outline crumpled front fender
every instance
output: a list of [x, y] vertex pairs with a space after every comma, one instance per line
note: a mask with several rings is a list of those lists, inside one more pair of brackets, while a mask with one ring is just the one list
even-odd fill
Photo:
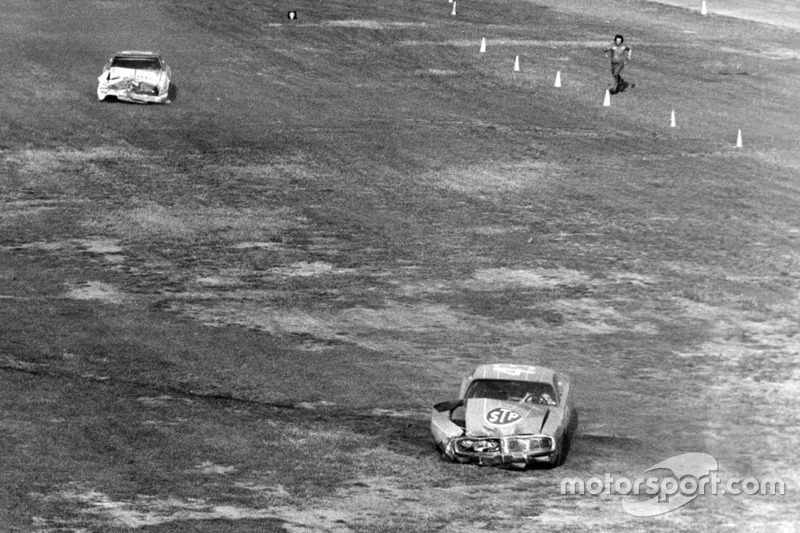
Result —
[[453, 439], [464, 434], [464, 429], [454, 423], [450, 420], [450, 416], [452, 405], [457, 402], [445, 402], [435, 406], [432, 411], [431, 418], [431, 432], [436, 443], [439, 448], [445, 455], [451, 459], [455, 459], [455, 455], [453, 452]]
[[129, 77], [107, 79], [103, 76], [100, 76], [97, 94], [99, 100], [103, 100], [108, 96], [112, 96], [125, 101], [139, 103], [164, 103], [168, 97], [169, 81], [163, 88], [161, 85], [155, 84]]

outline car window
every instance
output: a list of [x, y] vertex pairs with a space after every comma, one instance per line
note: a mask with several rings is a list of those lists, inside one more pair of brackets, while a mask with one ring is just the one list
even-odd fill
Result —
[[161, 63], [157, 57], [149, 58], [114, 57], [111, 67], [139, 70], [161, 70]]
[[481, 380], [474, 380], [470, 385], [464, 399], [489, 399], [519, 402], [523, 401], [536, 404], [549, 405], [557, 405], [558, 396], [552, 385], [548, 383], [510, 380], [498, 380], [485, 379]]

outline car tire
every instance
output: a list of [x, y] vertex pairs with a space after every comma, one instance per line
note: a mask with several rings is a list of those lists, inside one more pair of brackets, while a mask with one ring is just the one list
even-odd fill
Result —
[[564, 444], [563, 439], [557, 442], [553, 460], [546, 466], [552, 469], [561, 466], [564, 462], [565, 458], [564, 451]]

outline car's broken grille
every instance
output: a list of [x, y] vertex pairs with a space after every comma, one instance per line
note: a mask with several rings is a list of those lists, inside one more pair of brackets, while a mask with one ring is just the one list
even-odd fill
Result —
[[455, 441], [456, 453], [467, 454], [537, 452], [548, 452], [554, 450], [552, 438], [540, 436], [510, 436], [512, 437], [488, 438], [476, 438], [464, 437]]
[[467, 438], [457, 441], [456, 445], [459, 451], [469, 453], [493, 453], [501, 451], [501, 443], [500, 439], [471, 439]]

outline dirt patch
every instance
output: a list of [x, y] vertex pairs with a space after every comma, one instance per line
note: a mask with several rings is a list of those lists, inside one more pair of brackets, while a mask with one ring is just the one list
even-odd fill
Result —
[[454, 70], [440, 69], [428, 69], [424, 70], [420, 70], [414, 71], [414, 75], [417, 76], [429, 75], [436, 76], [451, 76], [459, 74]]
[[560, 176], [562, 171], [558, 165], [550, 162], [530, 162], [521, 164], [497, 164], [490, 166], [478, 165], [461, 169], [451, 169], [427, 175], [424, 179], [431, 182], [437, 186], [453, 190], [457, 192], [472, 195], [483, 195], [492, 196], [498, 194], [520, 192], [527, 189], [534, 189]]
[[95, 160], [110, 160], [136, 158], [142, 157], [142, 152], [132, 147], [124, 147], [104, 146], [85, 150], [63, 149], [54, 150], [36, 149], [26, 149], [5, 153], [6, 162], [18, 165], [18, 171], [25, 174], [38, 174], [43, 175], [58, 172], [68, 167], [73, 163], [80, 163]]
[[14, 246], [4, 247], [2, 248], [9, 249], [32, 250], [49, 251], [47, 252], [62, 250], [68, 244], [64, 242], [31, 242]]
[[152, 407], [167, 406], [171, 401], [175, 401], [173, 397], [169, 395], [159, 395], [161, 396], [153, 397], [143, 396], [135, 399], [145, 405]]
[[117, 527], [138, 528], [188, 520], [228, 520], [232, 521], [250, 519], [273, 518], [276, 514], [268, 510], [227, 505], [215, 505], [199, 499], [183, 499], [173, 498], [163, 499], [146, 496], [140, 496], [130, 501], [116, 500], [101, 492], [91, 490], [86, 492], [66, 491], [57, 495], [48, 495], [43, 498], [50, 501], [69, 501], [79, 507], [81, 513], [98, 517], [103, 525], [109, 523]]
[[484, 226], [474, 227], [470, 230], [479, 235], [490, 236], [494, 236], [512, 233], [527, 231], [528, 228], [521, 226], [511, 226], [507, 227], [498, 225], [488, 225]]
[[536, 288], [551, 288], [563, 285], [575, 285], [591, 283], [591, 279], [582, 272], [563, 268], [555, 269], [541, 269], [519, 270], [503, 268], [477, 270], [473, 275], [472, 279], [462, 282], [463, 287], [473, 290], [494, 290], [519, 287]]
[[162, 206], [151, 202], [140, 207], [115, 213], [94, 221], [89, 227], [98, 227], [114, 233], [124, 240], [138, 242], [158, 238], [164, 239], [197, 240], [219, 235], [228, 237], [234, 240], [248, 237], [266, 237], [279, 236], [287, 227], [296, 227], [305, 225], [305, 219], [296, 215], [288, 208], [274, 210], [260, 209], [238, 213], [227, 209], [212, 209], [199, 213], [193, 209]]
[[[727, 47], [721, 47], [721, 51], [728, 53], [773, 60], [793, 60], [800, 59], [800, 50], [796, 49], [776, 49], [754, 50], [746, 50]], [[735, 70], [733, 73], [737, 73]]]
[[196, 466], [194, 469], [196, 471], [205, 474], [216, 474], [220, 475], [231, 474], [237, 471], [237, 468], [232, 466], [226, 466], [214, 464], [214, 462], [206, 461], [201, 464]]
[[7, 218], [21, 216], [32, 216], [56, 209], [61, 203], [51, 200], [16, 200], [3, 203], [3, 208], [0, 212], [0, 217]]
[[395, 331], [425, 331], [444, 328], [461, 328], [468, 327], [460, 322], [458, 314], [444, 306], [438, 305], [406, 305], [390, 302], [384, 308], [372, 309], [355, 307], [338, 312], [310, 311], [266, 308], [244, 302], [240, 304], [221, 302], [212, 308], [196, 305], [189, 305], [177, 307], [180, 311], [210, 325], [237, 324], [252, 327], [275, 334], [293, 334], [306, 333], [318, 338], [331, 339], [352, 338], [378, 330]]
[[363, 19], [361, 20], [351, 20], [325, 21], [320, 24], [323, 26], [349, 28], [361, 28], [377, 30], [415, 28], [427, 27], [427, 23], [413, 22], [383, 21]]
[[658, 332], [658, 326], [654, 323], [650, 322], [645, 319], [637, 319], [629, 314], [624, 314], [607, 304], [591, 298], [580, 298], [582, 299], [557, 300], [551, 303], [552, 308], [564, 317], [564, 326], [573, 331], [591, 334], [609, 334], [625, 330], [646, 334], [654, 334]]
[[85, 150], [65, 149], [24, 149], [5, 153], [5, 162], [8, 171], [4, 179], [18, 183], [24, 180], [25, 188], [29, 191], [75, 195], [79, 192], [78, 188], [92, 177], [105, 175], [107, 165], [127, 161], [138, 161], [142, 155], [138, 150], [128, 147], [103, 146]]
[[195, 279], [195, 283], [205, 286], [214, 287], [219, 287], [230, 286], [239, 284], [239, 280], [236, 278], [217, 276], [209, 276], [205, 277], [200, 277]]
[[274, 274], [291, 277], [296, 276], [302, 277], [313, 276], [317, 276], [325, 274], [350, 274], [358, 271], [356, 269], [346, 268], [337, 268], [333, 265], [322, 261], [318, 261], [310, 263], [302, 261], [285, 267], [277, 267], [270, 270]]
[[324, 400], [314, 402], [300, 402], [295, 405], [296, 407], [304, 409], [315, 410], [320, 407], [324, 408], [329, 407], [333, 407], [337, 405], [333, 402], [326, 401]]
[[78, 286], [69, 286], [69, 290], [64, 295], [66, 298], [78, 300], [96, 300], [104, 303], [117, 304], [123, 304], [128, 298], [125, 294], [112, 285], [101, 281], [88, 281]]
[[275, 242], [242, 242], [234, 245], [233, 244], [233, 248], [240, 249], [277, 249], [284, 248], [282, 244]]
[[85, 248], [87, 252], [102, 254], [106, 255], [111, 254], [118, 254], [122, 252], [122, 248], [119, 244], [119, 240], [99, 237], [93, 237], [89, 238], [75, 240], [79, 245]]

